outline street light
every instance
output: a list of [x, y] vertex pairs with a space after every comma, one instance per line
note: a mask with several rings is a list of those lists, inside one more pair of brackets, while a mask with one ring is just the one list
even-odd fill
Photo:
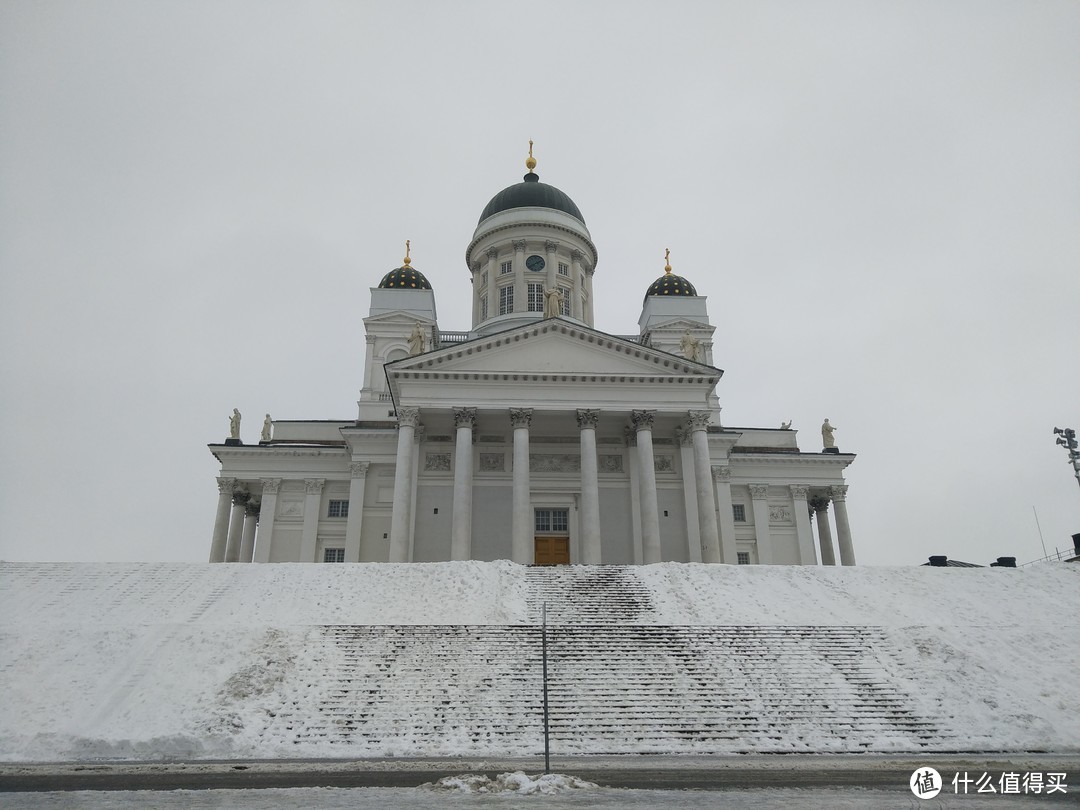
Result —
[[1054, 427], [1054, 433], [1057, 437], [1056, 444], [1063, 446], [1067, 451], [1069, 456], [1069, 460], [1074, 469], [1079, 484], [1080, 482], [1080, 450], [1078, 450], [1078, 444], [1075, 430], [1071, 428], [1060, 428]]

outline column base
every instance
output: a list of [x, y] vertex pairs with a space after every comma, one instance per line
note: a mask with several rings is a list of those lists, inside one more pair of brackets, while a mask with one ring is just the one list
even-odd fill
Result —
[[828, 448], [823, 448], [823, 453], [828, 454], [840, 454], [840, 449], [836, 447], [830, 447]]
[[227, 438], [224, 442], [225, 446], [240, 446], [244, 443], [239, 439]]

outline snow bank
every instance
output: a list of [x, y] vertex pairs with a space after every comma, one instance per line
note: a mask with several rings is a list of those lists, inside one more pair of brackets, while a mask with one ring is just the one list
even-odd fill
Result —
[[494, 779], [484, 775], [466, 774], [443, 778], [434, 783], [422, 784], [421, 789], [436, 791], [446, 791], [458, 793], [511, 793], [521, 795], [530, 795], [534, 794], [549, 795], [581, 790], [600, 790], [599, 785], [572, 776], [559, 774], [543, 774], [532, 778], [521, 771], [498, 774]]
[[[0, 759], [12, 761], [109, 758], [299, 757], [525, 755], [536, 753], [534, 683], [538, 667], [531, 629], [537, 602], [524, 567], [505, 562], [433, 564], [284, 565], [0, 564]], [[959, 740], [951, 750], [1077, 750], [1080, 745], [1080, 685], [1074, 676], [1080, 645], [1074, 619], [1080, 607], [1080, 566], [1055, 564], [1025, 569], [732, 567], [669, 563], [625, 569], [646, 595], [629, 625], [693, 627], [873, 626], [886, 647], [871, 663], [919, 715], [934, 718]], [[385, 633], [378, 638], [404, 688], [397, 694], [379, 693], [382, 715], [368, 714], [344, 747], [301, 731], [314, 720], [353, 727], [349, 718], [328, 715], [324, 673], [343, 672], [353, 653], [332, 639], [333, 627], [358, 625], [411, 627], [431, 640], [418, 645]], [[484, 671], [437, 669], [425, 657], [442, 651], [440, 637], [424, 627], [465, 626], [490, 630], [458, 633], [454, 648], [481, 655]], [[811, 718], [801, 741], [840, 751], [835, 732], [813, 726]], [[498, 733], [510, 717], [525, 729], [520, 743], [509, 746]], [[374, 680], [386, 666], [374, 659], [361, 677]], [[589, 754], [591, 743], [578, 741], [563, 748]], [[796, 710], [806, 710], [813, 696], [796, 695]], [[820, 682], [827, 686], [835, 673], [825, 667]], [[587, 569], [576, 567], [561, 574], [571, 579]], [[885, 736], [877, 751], [896, 744]]]

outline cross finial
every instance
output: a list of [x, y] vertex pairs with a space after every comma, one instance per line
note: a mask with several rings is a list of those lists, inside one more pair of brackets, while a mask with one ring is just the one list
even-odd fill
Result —
[[665, 274], [668, 274], [672, 273], [672, 268], [670, 264], [670, 249], [666, 248], [665, 251]]
[[411, 263], [410, 255], [410, 240], [406, 240], [406, 254], [404, 260], [404, 266], [408, 267]]
[[533, 155], [533, 140], [529, 139], [529, 153], [528, 157], [526, 161], [526, 167], [531, 173], [536, 166], [538, 164]]

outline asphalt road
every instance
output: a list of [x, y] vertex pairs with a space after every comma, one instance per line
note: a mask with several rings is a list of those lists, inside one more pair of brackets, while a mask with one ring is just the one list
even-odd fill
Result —
[[[908, 780], [915, 768], [935, 767], [947, 783], [957, 771], [976, 777], [986, 772], [995, 777], [1006, 771], [1021, 773], [1037, 771], [1066, 773], [1065, 784], [1075, 780], [1067, 795], [1080, 803], [1080, 755], [1007, 755], [895, 756], [813, 756], [793, 755], [728, 757], [560, 757], [552, 760], [552, 772], [573, 775], [605, 787], [657, 790], [751, 790], [769, 788], [826, 788], [849, 787], [908, 791]], [[324, 787], [416, 787], [445, 777], [465, 773], [495, 775], [520, 769], [534, 775], [543, 771], [542, 758], [493, 760], [341, 760], [146, 762], [112, 762], [0, 764], [0, 791], [84, 791], [244, 789]]]

